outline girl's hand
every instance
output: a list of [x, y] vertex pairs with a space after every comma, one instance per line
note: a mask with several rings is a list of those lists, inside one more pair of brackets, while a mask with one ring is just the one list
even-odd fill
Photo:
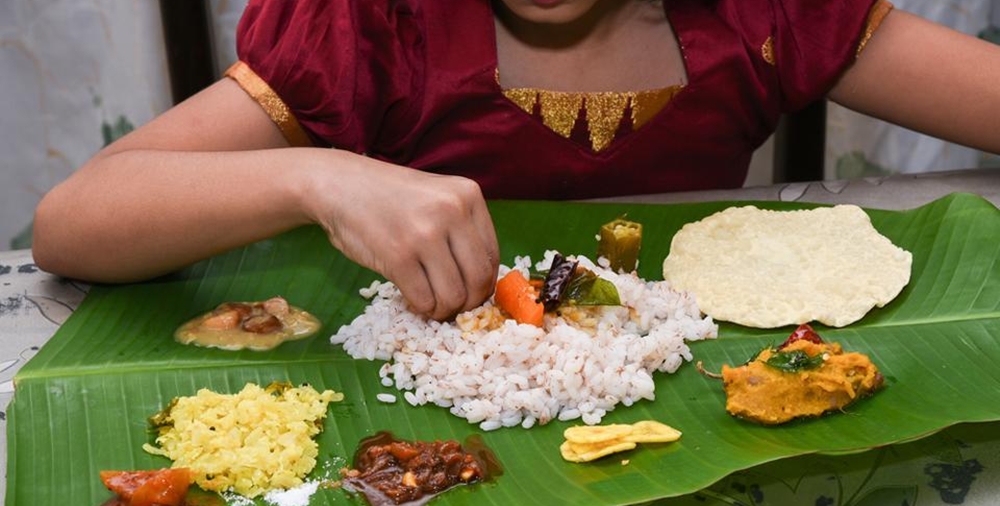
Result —
[[311, 218], [326, 230], [332, 244], [354, 261], [381, 274], [397, 285], [415, 313], [442, 320], [479, 305], [490, 296], [495, 285], [499, 261], [499, 252], [494, 227], [479, 186], [469, 179], [422, 172], [343, 152], [329, 151], [331, 159], [312, 168], [313, 176], [304, 206]]
[[319, 223], [327, 232], [332, 243], [352, 260], [385, 276], [399, 287], [414, 311], [440, 320], [480, 304], [493, 292], [499, 256], [493, 225], [478, 185], [465, 178], [436, 175], [393, 165], [345, 151], [322, 148], [291, 148], [269, 116], [235, 83], [226, 78], [112, 144], [47, 195], [36, 211], [34, 248], [35, 263], [51, 273], [97, 282], [126, 282], [146, 279], [307, 223]]

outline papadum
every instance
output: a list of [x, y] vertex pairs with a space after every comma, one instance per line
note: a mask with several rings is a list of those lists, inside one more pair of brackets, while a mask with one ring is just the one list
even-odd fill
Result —
[[664, 278], [676, 289], [694, 293], [700, 309], [712, 318], [760, 328], [770, 328], [816, 321], [837, 328], [859, 320], [874, 307], [882, 307], [897, 296], [910, 279], [912, 254], [896, 246], [873, 227], [867, 214], [855, 205], [839, 205], [834, 207], [789, 211], [762, 210], [753, 206], [733, 207], [684, 226], [673, 238], [670, 252], [663, 265]]

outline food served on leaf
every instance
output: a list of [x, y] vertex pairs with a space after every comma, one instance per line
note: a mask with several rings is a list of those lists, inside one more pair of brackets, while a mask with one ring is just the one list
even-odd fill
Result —
[[274, 297], [260, 302], [231, 302], [223, 303], [210, 312], [195, 318], [181, 326], [175, 333], [175, 339], [181, 343], [232, 350], [244, 349], [261, 350], [272, 349], [286, 341], [305, 338], [319, 330], [321, 324], [317, 318], [305, 311], [290, 305], [283, 297]]
[[752, 206], [730, 208], [699, 221], [685, 225], [672, 239], [670, 252], [663, 265], [664, 278], [676, 289], [692, 292], [703, 312], [717, 319], [753, 327], [768, 328], [818, 321], [830, 326], [841, 327], [857, 321], [874, 307], [881, 307], [893, 300], [910, 280], [912, 254], [892, 244], [873, 227], [867, 214], [857, 206], [839, 205], [834, 207], [791, 211], [762, 210]]
[[315, 467], [318, 448], [313, 438], [321, 432], [329, 403], [342, 400], [344, 395], [327, 389], [321, 393], [307, 385], [295, 387], [287, 383], [276, 382], [265, 388], [249, 383], [237, 394], [221, 394], [205, 389], [199, 390], [195, 396], [175, 398], [166, 409], [149, 419], [158, 434], [155, 441], [158, 446], [147, 444], [142, 447], [149, 453], [165, 456], [173, 461], [173, 468], [188, 468], [194, 482], [204, 490], [233, 493], [252, 498], [275, 489], [290, 489], [303, 483], [303, 477]]
[[652, 420], [646, 420], [630, 424], [616, 424], [589, 426], [576, 426], [568, 428], [563, 432], [565, 440], [560, 447], [560, 452], [564, 460], [578, 463], [592, 461], [611, 454], [634, 449], [639, 443], [664, 443], [676, 441], [681, 437], [681, 432], [665, 424]]
[[493, 454], [481, 444], [469, 444], [465, 446], [456, 441], [406, 441], [397, 439], [387, 432], [381, 432], [363, 441], [354, 456], [354, 468], [341, 470], [345, 490], [363, 493], [371, 505], [422, 504], [453, 487], [486, 481], [500, 474], [501, 470]]
[[731, 415], [767, 425], [781, 424], [798, 418], [813, 417], [843, 409], [851, 404], [876, 392], [883, 384], [883, 377], [867, 355], [855, 352], [844, 352], [838, 343], [825, 343], [809, 325], [803, 324], [793, 332], [785, 342], [777, 347], [764, 349], [746, 364], [735, 368], [723, 365], [721, 374], [727, 399], [726, 408]]
[[597, 252], [598, 258], [605, 258], [608, 262], [608, 268], [616, 272], [630, 272], [636, 270], [638, 263], [638, 256], [641, 248], [642, 232], [642, 224], [623, 218], [619, 218], [602, 226], [598, 236], [599, 243]]
[[107, 489], [116, 494], [115, 498], [105, 502], [103, 506], [183, 506], [192, 478], [188, 469], [182, 468], [130, 471], [100, 471], [100, 479]]
[[619, 404], [629, 406], [640, 400], [655, 398], [653, 375], [656, 371], [671, 373], [693, 357], [686, 342], [715, 337], [718, 329], [711, 318], [703, 317], [690, 294], [671, 290], [667, 283], [642, 280], [634, 272], [620, 273], [599, 266], [584, 256], [562, 256], [551, 250], [536, 265], [527, 257], [517, 257], [513, 267], [501, 266], [495, 297], [481, 306], [459, 315], [454, 322], [432, 322], [408, 311], [403, 297], [393, 284], [377, 282], [360, 292], [372, 301], [361, 316], [338, 330], [331, 340], [357, 359], [389, 361], [379, 370], [383, 385], [404, 390], [403, 398], [412, 405], [435, 404], [487, 430], [520, 425], [525, 428], [555, 420], [581, 419], [586, 424], [595, 424]]
[[494, 300], [499, 308], [508, 316], [519, 323], [525, 323], [540, 327], [544, 325], [544, 314], [563, 308], [590, 306], [621, 306], [621, 301], [616, 286], [610, 281], [600, 277], [585, 267], [580, 266], [579, 261], [567, 258], [555, 252], [548, 271], [530, 282], [519, 270], [512, 270], [497, 281]]

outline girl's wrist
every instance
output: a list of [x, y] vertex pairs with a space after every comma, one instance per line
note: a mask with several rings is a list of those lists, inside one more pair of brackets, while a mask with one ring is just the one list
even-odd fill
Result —
[[293, 176], [289, 178], [288, 184], [293, 202], [292, 206], [296, 214], [294, 218], [299, 225], [310, 224], [324, 224], [335, 211], [336, 204], [344, 200], [341, 194], [349, 172], [348, 164], [352, 163], [347, 153], [334, 149], [312, 148], [294, 148], [295, 153], [291, 162]]

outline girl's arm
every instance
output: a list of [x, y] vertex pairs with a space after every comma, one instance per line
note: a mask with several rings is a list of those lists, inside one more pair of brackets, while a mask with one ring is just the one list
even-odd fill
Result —
[[847, 71], [829, 95], [832, 100], [853, 110], [946, 140], [994, 153], [1000, 153], [1000, 129], [996, 128], [1000, 120], [1000, 47], [900, 10], [893, 10], [885, 18], [854, 65]]
[[34, 261], [45, 271], [95, 282], [126, 282], [150, 278], [222, 252], [312, 222], [323, 226], [335, 246], [351, 259], [395, 281], [415, 311], [440, 319], [480, 304], [492, 291], [499, 258], [492, 222], [477, 184], [464, 178], [435, 175], [385, 163], [344, 151], [316, 148], [289, 148], [276, 125], [232, 80], [224, 79], [102, 150], [74, 174], [47, 194], [36, 210], [33, 246]]

